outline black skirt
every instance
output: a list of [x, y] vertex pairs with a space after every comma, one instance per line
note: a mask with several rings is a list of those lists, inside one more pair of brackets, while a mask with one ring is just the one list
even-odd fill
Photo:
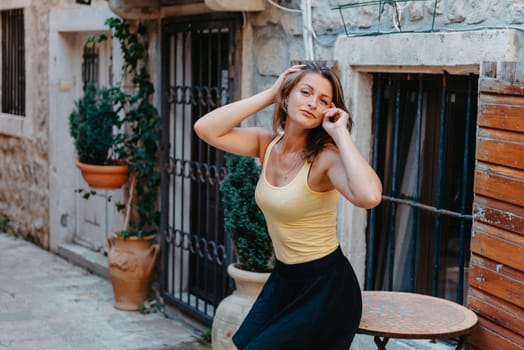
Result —
[[233, 341], [239, 350], [348, 350], [359, 325], [362, 311], [361, 291], [353, 269], [339, 247], [336, 251], [323, 258], [310, 262], [289, 265], [278, 261], [273, 271], [256, 301], [240, 327], [233, 337]]

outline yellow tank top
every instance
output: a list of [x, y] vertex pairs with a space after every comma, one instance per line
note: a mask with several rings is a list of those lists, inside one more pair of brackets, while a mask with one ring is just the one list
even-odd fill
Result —
[[282, 136], [281, 134], [271, 141], [266, 150], [261, 174], [255, 192], [255, 199], [264, 214], [268, 227], [268, 231], [273, 243], [276, 258], [283, 263], [292, 264], [307, 262], [323, 257], [334, 251], [338, 246], [338, 241], [336, 235], [336, 209], [340, 194], [335, 190], [324, 192], [312, 191], [307, 182], [311, 163], [306, 161], [296, 176], [288, 185], [280, 187], [271, 185], [266, 178], [266, 168], [271, 150]]

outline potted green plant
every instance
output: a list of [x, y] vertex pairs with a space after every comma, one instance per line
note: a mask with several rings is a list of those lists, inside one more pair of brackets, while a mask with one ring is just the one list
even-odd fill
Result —
[[[137, 310], [142, 308], [150, 287], [151, 277], [159, 255], [159, 245], [154, 243], [159, 225], [160, 214], [158, 210], [158, 194], [160, 183], [159, 155], [160, 119], [157, 110], [151, 102], [154, 90], [147, 68], [148, 47], [146, 26], [140, 21], [131, 23], [119, 18], [109, 18], [105, 23], [112, 29], [113, 37], [118, 40], [123, 56], [123, 64], [122, 71], [125, 88], [119, 87], [123, 97], [119, 101], [123, 116], [125, 135], [123, 141], [124, 151], [130, 172], [126, 204], [118, 204], [117, 208], [125, 212], [124, 226], [122, 230], [114, 233], [108, 241], [108, 256], [109, 270], [115, 298], [115, 308], [127, 310]], [[98, 41], [107, 40], [105, 35], [97, 37]]]
[[251, 307], [268, 277], [273, 265], [273, 249], [264, 217], [255, 201], [254, 194], [261, 170], [254, 158], [225, 153], [227, 175], [221, 182], [220, 187], [224, 212], [225, 233], [231, 238], [238, 261], [228, 266], [228, 273], [235, 282], [236, 289], [233, 294], [223, 299], [217, 308], [212, 327], [212, 344], [213, 350], [227, 350], [232, 335], [239, 326]]
[[121, 108], [119, 102], [122, 96], [119, 90], [113, 87], [107, 88], [99, 88], [92, 83], [88, 83], [83, 96], [75, 101], [74, 108], [69, 117], [69, 125], [70, 133], [74, 140], [74, 144], [78, 158], [77, 166], [81, 171], [83, 177], [90, 187], [97, 189], [118, 189], [128, 180], [128, 165], [121, 159], [124, 155], [124, 135], [120, 130], [124, 120], [119, 114]]
[[260, 173], [260, 168], [256, 163], [254, 158], [235, 155], [230, 153], [225, 154], [227, 174], [220, 184], [220, 190], [222, 194], [222, 202], [224, 210], [224, 219], [225, 231], [233, 241], [238, 261], [235, 265], [241, 269], [256, 272], [268, 272], [271, 268], [273, 252], [272, 244], [267, 229], [265, 219], [254, 198], [254, 194]]

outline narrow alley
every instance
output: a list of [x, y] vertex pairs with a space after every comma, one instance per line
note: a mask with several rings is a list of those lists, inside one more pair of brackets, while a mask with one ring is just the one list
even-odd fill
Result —
[[5, 234], [0, 235], [0, 350], [7, 350], [107, 350], [155, 350], [159, 349], [182, 350], [203, 350], [207, 348], [197, 342], [202, 332], [181, 319], [168, 319], [160, 312], [147, 313], [120, 311], [114, 308], [112, 290], [110, 282], [66, 261], [60, 257], [20, 238], [14, 238]]

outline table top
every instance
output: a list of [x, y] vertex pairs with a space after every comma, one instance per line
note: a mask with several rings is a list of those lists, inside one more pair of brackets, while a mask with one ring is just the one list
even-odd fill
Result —
[[423, 339], [435, 339], [450, 338], [468, 334], [479, 321], [475, 313], [463, 306], [445, 299], [414, 293], [378, 291], [363, 291], [362, 295], [363, 301], [363, 311], [358, 333], [390, 338]]

